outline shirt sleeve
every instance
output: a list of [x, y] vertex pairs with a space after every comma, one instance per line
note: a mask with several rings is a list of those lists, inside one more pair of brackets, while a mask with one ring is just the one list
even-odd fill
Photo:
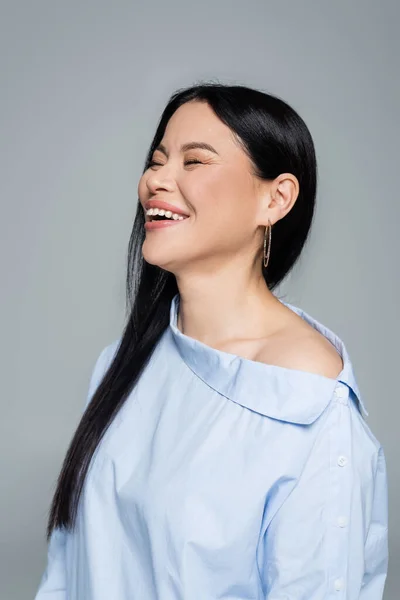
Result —
[[[48, 545], [47, 554], [47, 563], [44, 571], [34, 600], [66, 600], [67, 596], [66, 589], [65, 546], [68, 532], [57, 528], [52, 532]], [[85, 404], [85, 410], [98, 386], [108, 364], [110, 345], [104, 348], [100, 354], [91, 373], [89, 387]]]
[[263, 537], [263, 555], [262, 582], [265, 598], [269, 600], [382, 600], [388, 564], [388, 528], [387, 479], [384, 453], [379, 443], [374, 437], [352, 399], [333, 400], [327, 409], [314, 444], [297, 483], [270, 522]]

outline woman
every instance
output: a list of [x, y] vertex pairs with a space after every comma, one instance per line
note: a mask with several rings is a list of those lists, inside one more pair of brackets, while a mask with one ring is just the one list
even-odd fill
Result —
[[365, 411], [347, 350], [338, 336], [301, 309], [279, 299], [272, 291], [293, 268], [307, 240], [313, 216], [316, 191], [316, 160], [312, 138], [302, 118], [281, 99], [246, 87], [207, 83], [178, 91], [165, 108], [149, 151], [138, 187], [139, 202], [129, 246], [127, 283], [128, 317], [122, 336], [103, 349], [95, 365], [90, 384], [86, 410], [71, 443], [60, 474], [48, 522], [48, 563], [35, 600], [170, 600], [263, 599], [320, 600], [328, 598], [375, 600], [382, 598], [387, 568], [387, 489], [384, 453], [363, 419]]

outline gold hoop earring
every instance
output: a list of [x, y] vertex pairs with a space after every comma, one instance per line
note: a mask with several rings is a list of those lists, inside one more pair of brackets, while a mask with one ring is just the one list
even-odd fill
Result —
[[[272, 232], [272, 226], [270, 222], [271, 221], [268, 221], [269, 225], [265, 227], [264, 242], [263, 259], [264, 269], [268, 266], [270, 255], [271, 242]], [[268, 249], [266, 253], [267, 237], [267, 232], [268, 234]]]

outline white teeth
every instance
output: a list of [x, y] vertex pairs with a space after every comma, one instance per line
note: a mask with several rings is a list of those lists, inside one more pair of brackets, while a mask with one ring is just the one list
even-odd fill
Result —
[[173, 213], [173, 212], [169, 210], [165, 211], [164, 209], [152, 208], [151, 208], [145, 212], [147, 216], [152, 216], [157, 215], [164, 216], [170, 219], [177, 220], [183, 220], [185, 217], [177, 213]]

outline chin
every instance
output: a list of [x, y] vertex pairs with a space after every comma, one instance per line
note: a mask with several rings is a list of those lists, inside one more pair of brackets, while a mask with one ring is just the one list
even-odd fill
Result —
[[167, 259], [166, 255], [159, 250], [150, 251], [146, 251], [143, 247], [142, 254], [145, 261], [150, 264], [161, 268], [168, 271], [171, 271], [171, 268], [175, 261], [171, 260], [171, 258]]
[[142, 254], [144, 259], [150, 264], [158, 266], [164, 269], [170, 270], [169, 267], [173, 265], [178, 264], [184, 254], [184, 252], [179, 248], [179, 244], [173, 243], [169, 240], [165, 243], [163, 243], [159, 240], [154, 240], [146, 238], [142, 245]]

